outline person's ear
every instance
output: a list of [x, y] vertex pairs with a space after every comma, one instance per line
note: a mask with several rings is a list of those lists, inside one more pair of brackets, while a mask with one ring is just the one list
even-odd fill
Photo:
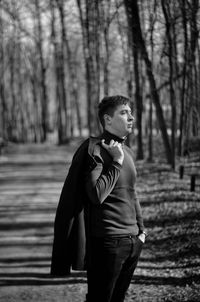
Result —
[[111, 116], [107, 114], [105, 114], [104, 117], [105, 124], [110, 125], [111, 123]]

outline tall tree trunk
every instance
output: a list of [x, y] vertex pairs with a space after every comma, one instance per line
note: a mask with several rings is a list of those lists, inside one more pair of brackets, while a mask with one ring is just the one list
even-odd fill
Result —
[[[158, 1], [154, 0], [153, 4], [147, 0], [147, 2], [149, 13], [150, 34], [151, 59], [152, 65], [153, 67], [154, 65], [154, 30], [156, 19], [157, 2]], [[153, 106], [152, 97], [151, 95], [146, 99], [149, 99], [148, 119], [148, 161], [151, 162], [153, 161]]]
[[78, 86], [76, 72], [75, 66], [73, 60], [73, 54], [71, 50], [66, 27], [64, 17], [65, 19], [64, 12], [64, 1], [62, 0], [56, 0], [59, 9], [62, 27], [62, 32], [63, 42], [65, 47], [67, 63], [68, 64], [69, 80], [70, 103], [70, 117], [68, 113], [68, 119], [72, 120], [71, 121], [71, 136], [75, 135], [74, 134], [74, 125], [75, 127], [74, 120], [74, 111], [76, 110], [77, 119], [79, 132], [81, 136], [82, 134], [82, 124], [80, 112], [80, 108], [78, 100]]
[[192, 137], [196, 136], [197, 132], [198, 122], [198, 118], [200, 118], [200, 113], [198, 113], [197, 108], [198, 108], [197, 103], [197, 98], [200, 96], [197, 96], [196, 91], [196, 82], [197, 78], [196, 67], [196, 53], [198, 42], [199, 37], [199, 33], [198, 26], [197, 27], [198, 22], [197, 18], [199, 17], [198, 13], [199, 5], [199, 0], [194, 0], [192, 1], [191, 14], [190, 22], [191, 40], [191, 45], [190, 50], [191, 48], [191, 57], [192, 73], [193, 77], [192, 81], [193, 85], [192, 84], [191, 99], [191, 109], [192, 107], [191, 114], [191, 129]]
[[149, 149], [148, 161], [151, 162], [153, 161], [153, 118], [152, 120], [153, 112], [153, 106], [151, 97], [150, 96], [149, 103], [149, 122], [148, 129], [149, 127], [148, 140], [148, 151]]
[[55, 0], [51, 0], [50, 2], [51, 8], [51, 35], [52, 41], [54, 48], [54, 64], [55, 70], [56, 84], [56, 92], [57, 118], [58, 140], [58, 144], [63, 144], [65, 142], [67, 135], [67, 118], [66, 97], [65, 79], [64, 60], [64, 43], [62, 38], [62, 46], [60, 46], [57, 40], [55, 29], [55, 12], [56, 4]]
[[61, 78], [63, 99], [63, 106], [65, 110], [66, 114], [66, 138], [68, 139], [70, 136], [70, 130], [71, 124], [70, 126], [71, 118], [71, 114], [70, 105], [68, 101], [67, 93], [66, 88], [66, 74], [65, 70], [66, 60], [66, 39], [67, 41], [65, 26], [64, 4], [64, 1], [62, 0], [56, 0], [57, 6], [59, 11], [61, 28], [61, 38], [62, 36], [61, 42], [60, 61]]
[[99, 128], [97, 116], [97, 106], [99, 102], [99, 97], [100, 87], [99, 78], [100, 74], [99, 63], [100, 56], [99, 55], [99, 20], [99, 9], [97, 1], [89, 0], [85, 0], [84, 5], [85, 7], [83, 8], [81, 1], [77, 0], [80, 16], [82, 30], [83, 42], [83, 47], [85, 63], [86, 80], [87, 96], [87, 116], [88, 126], [90, 134], [95, 134]]
[[[17, 39], [17, 59], [16, 64], [17, 84], [17, 88], [18, 104], [18, 108], [19, 114], [21, 117], [21, 138], [23, 142], [27, 142], [29, 138], [28, 136], [29, 126], [31, 123], [31, 119], [30, 114], [28, 108], [29, 103], [26, 101], [29, 97], [25, 98], [24, 95], [23, 83], [22, 62], [22, 50], [20, 37], [20, 33], [18, 30]], [[32, 111], [31, 114], [32, 116]]]
[[136, 120], [137, 128], [138, 132], [137, 137], [138, 146], [137, 151], [137, 159], [143, 159], [144, 157], [143, 151], [142, 134], [142, 114], [143, 106], [141, 90], [140, 81], [140, 75], [141, 73], [139, 69], [139, 55], [138, 50], [135, 43], [133, 43], [133, 50], [134, 64], [134, 68], [135, 88], [135, 94], [136, 112], [137, 119]]
[[[4, 36], [3, 11], [4, 10], [0, 9], [1, 14], [0, 15], [0, 76], [1, 74], [0, 79], [0, 136], [3, 140], [7, 140], [7, 128], [8, 110], [6, 102], [5, 91], [5, 77], [4, 72], [5, 68], [5, 64], [4, 59], [5, 61], [4, 50]], [[0, 4], [1, 4], [1, 0], [0, 0]]]
[[183, 139], [184, 131], [185, 113], [185, 109], [184, 111], [185, 105], [185, 92], [186, 84], [187, 60], [188, 54], [187, 56], [188, 50], [187, 51], [188, 43], [187, 24], [186, 15], [186, 11], [185, 0], [181, 0], [181, 3], [179, 4], [180, 6], [182, 18], [183, 31], [184, 45], [184, 59], [182, 73], [183, 74], [182, 79], [182, 85], [180, 101], [180, 118], [179, 127], [180, 131], [179, 142], [179, 146], [178, 153], [180, 156], [183, 155]]
[[[118, 30], [120, 34], [121, 43], [123, 58], [124, 70], [126, 78], [127, 94], [129, 97], [131, 101], [133, 97], [133, 68], [134, 70], [133, 57], [132, 36], [129, 27], [126, 32], [124, 32], [123, 27], [123, 25], [120, 19], [119, 9], [120, 9], [121, 4], [122, 3], [117, 0], [116, 1], [116, 11], [118, 27]], [[131, 102], [131, 105], [133, 105], [133, 102]]]
[[[120, 18], [120, 14], [119, 11], [121, 7], [121, 2], [118, 0], [116, 0], [116, 13], [118, 26], [118, 30], [120, 35], [122, 51], [124, 68], [125, 77], [127, 90], [127, 94], [130, 100], [131, 100], [130, 105], [132, 112], [135, 109], [134, 104], [136, 100], [133, 96], [133, 91], [134, 71], [133, 48], [132, 37], [132, 35], [128, 27], [124, 33], [124, 31], [123, 24]], [[132, 135], [128, 135], [127, 142], [126, 140], [127, 145], [131, 147], [132, 143]]]
[[161, 105], [160, 106], [160, 101], [159, 96], [157, 90], [155, 79], [152, 70], [152, 65], [148, 55], [144, 40], [143, 39], [140, 24], [139, 12], [137, 0], [124, 0], [125, 5], [127, 14], [128, 22], [130, 29], [132, 32], [132, 36], [133, 42], [140, 51], [146, 66], [147, 74], [149, 81], [150, 85], [150, 89], [152, 97], [156, 110], [157, 117], [163, 140], [164, 145], [165, 147], [166, 157], [169, 164], [173, 165], [173, 155], [169, 141], [165, 122]]
[[38, 34], [37, 48], [38, 48], [40, 64], [41, 74], [41, 88], [42, 92], [41, 95], [42, 115], [42, 131], [43, 129], [42, 141], [46, 141], [47, 137], [48, 125], [48, 100], [46, 84], [46, 68], [44, 59], [43, 48], [43, 35], [42, 30], [41, 13], [40, 9], [39, 0], [35, 0], [35, 4], [37, 20]]
[[[179, 2], [182, 14], [182, 22], [184, 30], [183, 32], [184, 36], [184, 53], [183, 82], [182, 101], [183, 99], [181, 110], [181, 119], [180, 121], [181, 133], [179, 141], [179, 150], [181, 154], [190, 148], [189, 143], [190, 138], [193, 136], [193, 132], [194, 126], [193, 127], [194, 120], [193, 116], [196, 116], [197, 109], [195, 97], [195, 69], [196, 59], [195, 55], [197, 47], [198, 40], [199, 34], [197, 28], [197, 14], [199, 6], [199, 1], [197, 0], [192, 1], [190, 4], [184, 0]], [[183, 86], [185, 82], [185, 87]]]
[[102, 58], [103, 62], [103, 73], [104, 91], [104, 95], [109, 95], [110, 84], [109, 81], [109, 62], [110, 58], [109, 43], [109, 36], [110, 16], [110, 10], [111, 2], [109, 1], [105, 1], [101, 0], [100, 2], [99, 0], [100, 14], [100, 21], [101, 31], [103, 32], [103, 36], [105, 48], [104, 46], [103, 51], [104, 54]]
[[13, 41], [10, 46], [11, 47], [10, 54], [10, 82], [11, 100], [11, 109], [10, 116], [11, 114], [10, 129], [10, 135], [9, 140], [13, 141], [17, 141], [18, 134], [17, 131], [17, 125], [16, 121], [17, 117], [16, 95], [15, 84], [15, 56], [16, 46], [14, 40], [15, 42], [15, 33]]
[[168, 50], [169, 70], [169, 80], [170, 92], [171, 114], [171, 144], [172, 148], [173, 160], [172, 167], [175, 168], [175, 146], [176, 146], [175, 142], [176, 124], [176, 102], [175, 98], [174, 79], [173, 81], [175, 71], [174, 64], [175, 52], [173, 48], [173, 39], [172, 34], [173, 36], [173, 30], [172, 25], [173, 27], [172, 21], [171, 10], [170, 12], [171, 0], [170, 2], [166, 2], [163, 0], [161, 2], [164, 15], [166, 24], [166, 34], [168, 42]]

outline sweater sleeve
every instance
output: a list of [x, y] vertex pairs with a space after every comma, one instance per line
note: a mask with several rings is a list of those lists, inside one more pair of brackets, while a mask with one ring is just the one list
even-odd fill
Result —
[[87, 194], [89, 197], [91, 202], [95, 204], [99, 204], [103, 203], [105, 199], [106, 199], [113, 189], [117, 181], [120, 174], [121, 166], [120, 164], [114, 161], [112, 161], [107, 169], [103, 169], [103, 162], [99, 160], [93, 170], [90, 171], [86, 177], [86, 190]]
[[[144, 226], [142, 212], [138, 196], [137, 197], [137, 193], [136, 190], [134, 194], [135, 200], [135, 204], [136, 218], [139, 231], [139, 233], [142, 233], [143, 232], [145, 228]], [[134, 157], [135, 157], [132, 149], [129, 148], [128, 151], [129, 151], [131, 156], [134, 162]]]
[[139, 200], [137, 196], [137, 193], [135, 193], [135, 208], [136, 214], [137, 224], [139, 229], [139, 233], [142, 233], [144, 230], [144, 226], [143, 221], [142, 212]]

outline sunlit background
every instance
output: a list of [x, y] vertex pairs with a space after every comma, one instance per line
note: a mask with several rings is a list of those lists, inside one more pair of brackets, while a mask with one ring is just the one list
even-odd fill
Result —
[[83, 301], [86, 291], [86, 277], [84, 272], [73, 272], [69, 278], [52, 279], [49, 275], [55, 213], [61, 189], [74, 153], [79, 144], [89, 135], [98, 135], [101, 131], [97, 116], [97, 107], [103, 96], [121, 94], [130, 98], [135, 120], [133, 133], [127, 142], [134, 151], [138, 175], [138, 192], [143, 210], [145, 224], [150, 235], [145, 246], [137, 269], [129, 290], [126, 301], [169, 301], [200, 301], [200, 257], [200, 109], [200, 4], [198, 0], [61, 0], [0, 0], [0, 301], [76, 302]]

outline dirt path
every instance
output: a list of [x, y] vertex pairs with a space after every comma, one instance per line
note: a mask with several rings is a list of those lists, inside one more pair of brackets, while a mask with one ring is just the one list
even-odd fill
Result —
[[[84, 272], [73, 272], [69, 278], [52, 279], [49, 275], [49, 271], [52, 241], [54, 215], [62, 185], [71, 159], [74, 146], [67, 147], [33, 146], [13, 146], [8, 149], [9, 153], [0, 157], [0, 291], [0, 301], [7, 302], [14, 301], [45, 302], [83, 302], [86, 290], [86, 277]], [[171, 172], [167, 166], [138, 163], [138, 191], [143, 209], [146, 225], [150, 234], [149, 238], [144, 247], [139, 264], [129, 290], [126, 301], [148, 302], [165, 301], [200, 301], [200, 216], [199, 193], [190, 193], [187, 179], [180, 183], [177, 173]]]

